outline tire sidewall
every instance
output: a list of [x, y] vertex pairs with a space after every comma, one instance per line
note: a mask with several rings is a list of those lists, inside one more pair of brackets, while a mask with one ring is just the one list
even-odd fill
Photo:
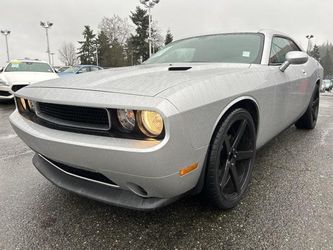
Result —
[[[256, 131], [254, 122], [252, 117], [249, 112], [244, 109], [240, 108], [232, 111], [227, 116], [218, 126], [211, 142], [210, 151], [209, 149], [207, 172], [206, 179], [209, 183], [209, 193], [206, 195], [211, 195], [213, 192], [213, 200], [216, 205], [220, 208], [225, 209], [229, 209], [233, 207], [241, 200], [248, 188], [252, 173], [253, 167], [255, 162], [256, 142]], [[218, 178], [219, 164], [219, 151], [220, 153], [223, 146], [223, 140], [230, 128], [232, 124], [241, 118], [245, 118], [248, 120], [251, 131], [254, 137], [253, 143], [254, 153], [249, 166], [248, 174], [245, 181], [243, 185], [245, 187], [239, 195], [234, 199], [230, 200], [225, 197], [219, 190], [220, 190]]]

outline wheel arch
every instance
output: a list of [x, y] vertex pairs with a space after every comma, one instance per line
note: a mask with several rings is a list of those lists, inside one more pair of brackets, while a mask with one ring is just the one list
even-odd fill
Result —
[[228, 104], [222, 111], [218, 117], [213, 127], [213, 129], [211, 133], [211, 138], [212, 138], [218, 126], [225, 118], [228, 114], [237, 108], [243, 108], [247, 110], [251, 115], [254, 121], [256, 129], [257, 134], [258, 133], [260, 121], [259, 105], [258, 103], [253, 97], [249, 96], [243, 96], [235, 99]]
[[209, 145], [202, 170], [197, 186], [192, 190], [191, 194], [196, 194], [200, 193], [203, 189], [205, 180], [206, 173], [207, 159], [209, 153], [211, 142], [216, 132], [217, 128], [223, 121], [227, 116], [230, 113], [234, 110], [238, 108], [242, 108], [246, 109], [250, 113], [254, 120], [256, 129], [256, 133], [258, 134], [260, 119], [259, 107], [258, 103], [253, 97], [249, 96], [243, 96], [235, 99], [230, 102], [222, 111], [218, 117], [214, 125], [210, 135], [210, 141]]

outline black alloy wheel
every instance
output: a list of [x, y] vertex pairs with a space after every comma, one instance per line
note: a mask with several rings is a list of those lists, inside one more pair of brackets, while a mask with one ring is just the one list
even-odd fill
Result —
[[318, 85], [316, 85], [309, 104], [307, 109], [303, 116], [295, 123], [295, 126], [299, 129], [314, 129], [316, 125], [318, 118], [320, 99], [320, 90]]
[[313, 122], [316, 123], [318, 118], [319, 108], [320, 98], [319, 87], [316, 87], [314, 94], [314, 97], [312, 99], [312, 104], [311, 108], [312, 118]]
[[208, 157], [205, 185], [206, 196], [221, 209], [229, 209], [234, 207], [240, 200], [243, 196], [249, 185], [251, 175], [255, 161], [256, 149], [256, 131], [254, 122], [250, 113], [244, 109], [239, 108], [231, 112], [218, 127], [212, 140]]

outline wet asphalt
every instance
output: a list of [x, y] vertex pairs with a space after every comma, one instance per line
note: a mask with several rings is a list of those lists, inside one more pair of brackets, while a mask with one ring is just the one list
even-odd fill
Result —
[[333, 94], [321, 97], [320, 115], [316, 130], [310, 131], [297, 130], [294, 126], [286, 130], [260, 150], [257, 155], [257, 161], [249, 192], [239, 206], [229, 211], [219, 211], [213, 208], [199, 196], [185, 198], [163, 209], [152, 212], [140, 212], [114, 207], [84, 198], [60, 189], [54, 186], [38, 173], [31, 163], [33, 152], [23, 144], [10, 127], [8, 117], [14, 108], [12, 104], [0, 104], [0, 249], [278, 249], [333, 249]]

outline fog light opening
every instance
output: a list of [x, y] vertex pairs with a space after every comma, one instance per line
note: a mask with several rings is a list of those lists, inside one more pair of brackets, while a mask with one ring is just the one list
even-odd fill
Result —
[[133, 183], [127, 183], [127, 186], [132, 192], [141, 197], [147, 197], [148, 195], [147, 191], [143, 188], [140, 186]]

